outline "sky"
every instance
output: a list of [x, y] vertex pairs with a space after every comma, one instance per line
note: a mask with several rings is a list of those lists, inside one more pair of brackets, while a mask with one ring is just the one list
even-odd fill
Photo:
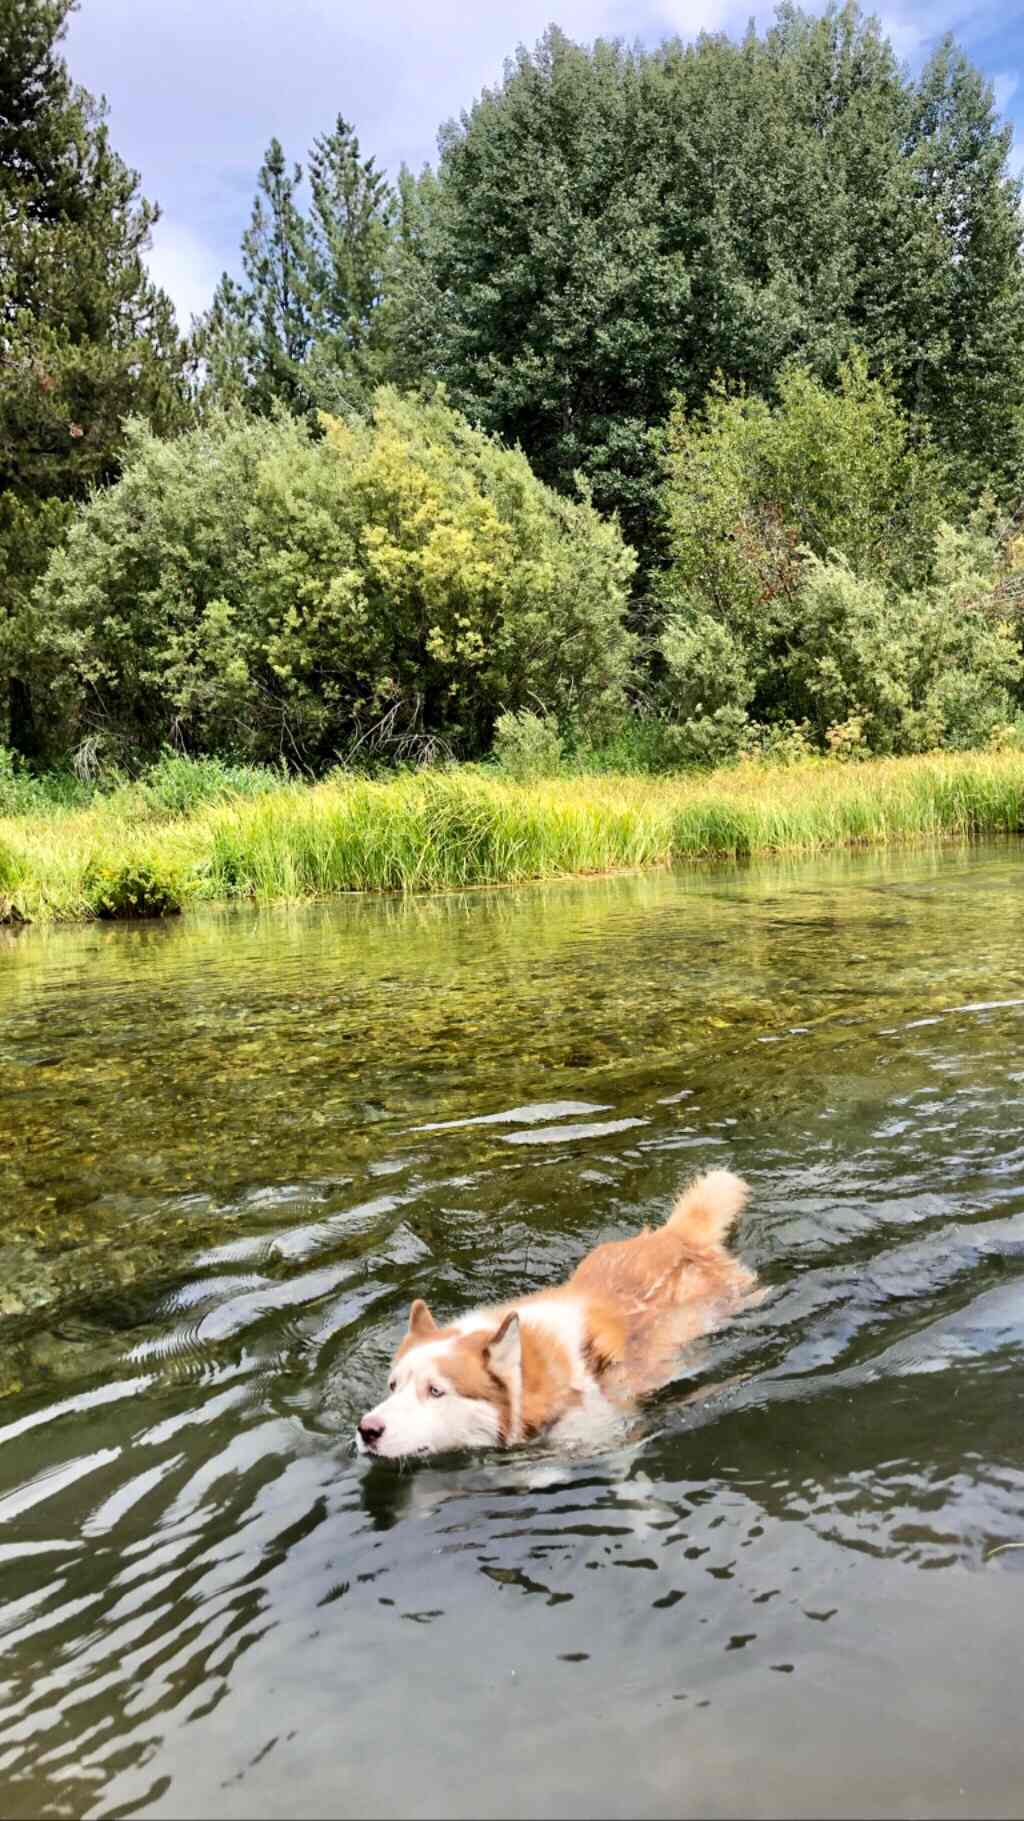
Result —
[[[259, 167], [270, 137], [277, 135], [290, 158], [302, 161], [313, 138], [342, 114], [357, 129], [363, 150], [394, 175], [403, 161], [417, 169], [435, 157], [437, 127], [469, 106], [482, 87], [500, 81], [504, 60], [521, 43], [532, 45], [552, 22], [578, 42], [613, 36], [653, 46], [670, 34], [691, 38], [702, 30], [741, 32], [752, 15], [763, 26], [774, 7], [739, 0], [467, 0], [215, 0], [81, 0], [64, 45], [73, 78], [108, 101], [113, 145], [141, 175], [144, 193], [163, 208], [150, 255], [151, 271], [175, 302], [182, 327], [208, 306], [221, 271], [238, 269], [239, 238], [249, 218]], [[885, 0], [876, 10], [899, 55], [915, 70], [941, 35], [950, 30], [992, 81], [1000, 111], [1015, 124], [1014, 167], [1024, 170], [1024, 0]]]

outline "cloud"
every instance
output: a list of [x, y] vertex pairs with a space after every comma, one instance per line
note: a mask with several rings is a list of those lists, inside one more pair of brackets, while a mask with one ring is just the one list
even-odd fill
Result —
[[[403, 161], [417, 169], [435, 156], [438, 127], [473, 101], [483, 86], [500, 81], [506, 57], [522, 42], [535, 43], [550, 22], [553, 0], [491, 0], [474, 7], [461, 0], [390, 0], [388, 5], [355, 8], [343, 0], [294, 0], [283, 10], [279, 0], [176, 0], [173, 6], [140, 9], [139, 0], [88, 0], [72, 17], [65, 50], [73, 77], [109, 100], [113, 143], [126, 161], [141, 172], [144, 192], [165, 209], [151, 261], [184, 313], [206, 303], [222, 268], [237, 269], [240, 234], [248, 219], [262, 156], [274, 135], [293, 159], [303, 160], [313, 137], [342, 115], [357, 128], [365, 152], [394, 174]], [[556, 14], [567, 35], [587, 41], [598, 35], [659, 39], [670, 27], [655, 0], [649, 15], [628, 0], [564, 0]], [[696, 0], [695, 25], [718, 18], [722, 0]]]
[[[675, 32], [690, 38], [702, 29], [742, 31], [752, 10], [762, 26], [771, 16], [774, 0], [618, 0], [389, 0], [374, 7], [338, 0], [196, 0], [156, 8], [141, 0], [85, 0], [71, 21], [66, 48], [72, 74], [94, 92], [108, 94], [114, 146], [142, 173], [144, 192], [165, 207], [152, 260], [184, 313], [206, 302], [222, 267], [237, 268], [239, 239], [250, 212], [260, 161], [273, 134], [292, 158], [304, 159], [312, 138], [342, 114], [357, 128], [364, 149], [393, 174], [403, 161], [417, 168], [435, 155], [437, 127], [469, 106], [482, 87], [500, 81], [505, 59], [520, 43], [533, 44], [554, 17], [572, 39], [617, 36], [652, 44]], [[993, 74], [1014, 66], [1022, 34], [997, 0], [891, 0], [881, 16], [900, 53], [916, 65], [943, 30], [954, 30]], [[1004, 81], [1002, 106], [1013, 99]]]
[[705, 32], [742, 31], [752, 17], [759, 26], [770, 20], [775, 8], [770, 0], [760, 0], [760, 4], [743, 4], [743, 0], [687, 0], [665, 0], [658, 10], [662, 30], [652, 35], [654, 41], [661, 36], [676, 36], [689, 40]]
[[923, 0], [894, 0], [893, 4], [883, 4], [878, 10], [878, 18], [884, 34], [889, 37], [899, 57], [916, 67], [945, 34], [950, 34], [991, 72], [991, 56], [980, 52], [997, 54], [1001, 45], [1004, 57], [1007, 46], [1007, 19], [1003, 0], [936, 0], [930, 5]]
[[993, 79], [993, 86], [996, 110], [1001, 116], [1005, 116], [1014, 97], [1017, 93], [1020, 85], [1020, 80], [1016, 73], [1005, 71], [996, 75]]
[[193, 316], [201, 315], [208, 308], [223, 265], [214, 251], [188, 226], [165, 215], [157, 224], [153, 231], [151, 248], [147, 256], [147, 264], [154, 281], [167, 292], [175, 306], [180, 328], [187, 333]]

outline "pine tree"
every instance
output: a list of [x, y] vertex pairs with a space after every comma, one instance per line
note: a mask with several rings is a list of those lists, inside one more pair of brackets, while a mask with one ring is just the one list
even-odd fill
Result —
[[302, 180], [301, 163], [289, 169], [280, 140], [272, 137], [262, 164], [250, 224], [242, 236], [242, 285], [223, 273], [208, 317], [201, 321], [194, 340], [214, 391], [224, 399], [239, 399], [254, 412], [269, 412], [275, 398], [300, 409], [307, 401], [302, 370], [312, 339], [308, 277], [309, 252], [305, 221], [296, 199]]
[[333, 130], [315, 139], [309, 159], [309, 211], [301, 208], [302, 168], [296, 164], [289, 173], [279, 141], [273, 140], [262, 167], [252, 220], [242, 240], [242, 282], [223, 276], [208, 315], [196, 328], [195, 346], [204, 366], [208, 392], [221, 403], [235, 398], [259, 413], [269, 412], [276, 400], [299, 412], [320, 408], [337, 412], [364, 404], [374, 386], [386, 377], [387, 335], [386, 288], [392, 249], [393, 192], [372, 157], [364, 159], [352, 128], [339, 116]]
[[32, 587], [74, 501], [116, 474], [126, 417], [142, 414], [160, 431], [174, 430], [188, 417], [180, 343], [170, 299], [150, 281], [143, 258], [158, 212], [140, 196], [138, 175], [126, 167], [110, 146], [103, 105], [73, 83], [58, 50], [74, 0], [0, 0], [0, 421], [0, 681], [6, 682], [8, 740], [27, 755], [36, 743], [31, 700]]
[[308, 232], [308, 279], [313, 319], [310, 388], [321, 408], [335, 411], [366, 402], [374, 387], [384, 379], [388, 356], [386, 294], [393, 239], [394, 196], [390, 184], [372, 157], [364, 159], [354, 130], [339, 116], [333, 130], [315, 140], [309, 163], [312, 208]]
[[403, 163], [397, 181], [384, 310], [385, 314], [388, 374], [392, 383], [411, 390], [440, 371], [444, 353], [438, 342], [440, 322], [431, 257], [431, 234], [438, 204], [438, 182], [434, 170], [427, 164], [417, 178]]
[[313, 338], [308, 283], [309, 251], [306, 224], [296, 199], [302, 180], [301, 165], [289, 169], [281, 143], [273, 138], [262, 164], [250, 223], [241, 240], [242, 284], [223, 274], [209, 314], [195, 327], [194, 348], [205, 366], [207, 383], [220, 399], [239, 399], [250, 409], [266, 414], [276, 399], [301, 410], [308, 400], [302, 371]]

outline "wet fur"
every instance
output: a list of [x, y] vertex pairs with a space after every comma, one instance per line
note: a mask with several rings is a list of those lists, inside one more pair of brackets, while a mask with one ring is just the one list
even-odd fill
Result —
[[408, 1330], [392, 1362], [392, 1394], [362, 1420], [356, 1439], [361, 1451], [389, 1455], [492, 1442], [507, 1446], [544, 1433], [569, 1436], [608, 1415], [622, 1414], [675, 1373], [680, 1351], [736, 1309], [754, 1289], [754, 1275], [726, 1249], [725, 1238], [748, 1197], [745, 1183], [722, 1169], [697, 1178], [678, 1199], [666, 1223], [622, 1241], [603, 1244], [586, 1256], [566, 1284], [438, 1326], [423, 1301], [413, 1303]]

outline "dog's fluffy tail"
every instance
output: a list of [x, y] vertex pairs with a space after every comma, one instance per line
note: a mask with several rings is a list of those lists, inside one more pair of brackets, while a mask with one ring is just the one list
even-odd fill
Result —
[[714, 1170], [697, 1177], [679, 1197], [666, 1223], [667, 1227], [698, 1249], [709, 1249], [722, 1244], [730, 1228], [746, 1203], [749, 1193], [748, 1185], [732, 1172], [725, 1170]]

